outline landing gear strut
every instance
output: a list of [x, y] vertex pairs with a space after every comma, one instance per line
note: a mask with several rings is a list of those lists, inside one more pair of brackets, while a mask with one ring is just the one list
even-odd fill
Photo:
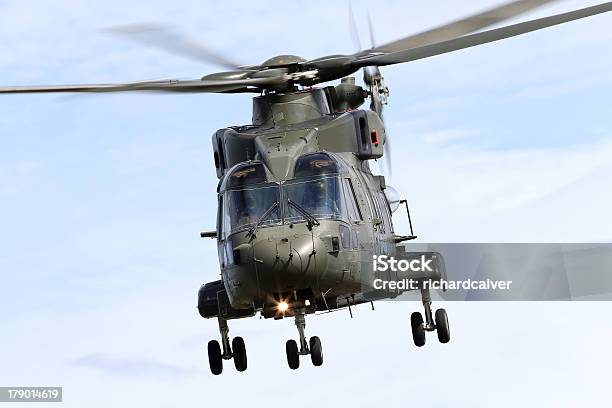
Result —
[[208, 354], [210, 369], [213, 375], [217, 375], [221, 374], [223, 370], [223, 360], [233, 359], [235, 367], [240, 372], [245, 371], [247, 367], [247, 357], [245, 343], [242, 337], [234, 337], [230, 347], [229, 328], [227, 324], [227, 320], [219, 317], [218, 320], [221, 337], [221, 346], [217, 340], [208, 341]]
[[303, 355], [310, 355], [313, 365], [320, 366], [323, 364], [323, 355], [321, 341], [319, 337], [315, 336], [311, 337], [308, 342], [305, 335], [305, 310], [303, 307], [295, 310], [295, 324], [298, 330], [300, 346], [299, 349], [296, 341], [291, 339], [286, 342], [286, 349], [287, 361], [290, 368], [296, 370], [299, 366], [300, 362], [299, 357]]
[[435, 313], [435, 319], [432, 315], [430, 289], [421, 289], [421, 295], [424, 308], [425, 320], [420, 312], [413, 312], [411, 315], [411, 327], [414, 344], [418, 347], [425, 345], [425, 333], [436, 330], [438, 339], [441, 343], [448, 343], [450, 339], [450, 332], [447, 314], [444, 309], [438, 309]]

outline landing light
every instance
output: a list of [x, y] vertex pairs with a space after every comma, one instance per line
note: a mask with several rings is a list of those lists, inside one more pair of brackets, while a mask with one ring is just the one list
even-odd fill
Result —
[[277, 307], [278, 309], [278, 311], [283, 313], [287, 311], [289, 307], [289, 306], [286, 302], [282, 301], [284, 302], [280, 302]]

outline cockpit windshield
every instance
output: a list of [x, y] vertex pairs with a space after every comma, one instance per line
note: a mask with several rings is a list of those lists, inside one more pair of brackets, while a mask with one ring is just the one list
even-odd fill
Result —
[[[341, 197], [342, 193], [338, 177], [331, 176], [321, 176], [321, 177], [301, 179], [294, 179], [283, 183], [283, 209], [285, 222], [291, 222], [302, 221], [306, 218], [299, 209], [301, 208], [317, 219], [337, 219], [341, 218], [343, 213]], [[289, 204], [289, 200], [297, 205], [298, 208]]]
[[228, 176], [223, 185], [225, 192], [220, 200], [220, 237], [249, 229], [283, 223], [295, 223], [307, 221], [317, 225], [320, 219], [348, 219], [344, 203], [342, 186], [336, 161], [326, 153], [309, 153], [300, 157], [296, 162], [293, 179], [278, 183], [266, 181], [266, 172], [262, 163], [254, 162], [234, 169]]
[[[277, 184], [265, 184], [237, 190], [229, 190], [226, 195], [228, 208], [230, 227], [232, 233], [247, 227], [255, 225], [260, 219], [273, 205], [279, 201], [279, 188]], [[268, 214], [264, 220], [261, 220], [260, 225], [267, 225], [280, 222], [281, 218], [279, 207], [278, 206]]]

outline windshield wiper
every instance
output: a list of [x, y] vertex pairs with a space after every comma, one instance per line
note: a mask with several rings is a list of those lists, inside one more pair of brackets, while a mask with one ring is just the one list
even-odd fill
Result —
[[303, 216], [307, 218], [309, 225], [309, 229], [311, 229], [313, 225], [317, 225], [316, 226], [320, 225], [319, 221], [309, 212], [298, 204], [290, 199], [288, 199], [288, 204], [292, 206], [300, 212]]
[[271, 205], [269, 209], [265, 211], [255, 224], [250, 228], [246, 235], [246, 237], [248, 237], [252, 235], [255, 236], [255, 234], [258, 228], [261, 224], [271, 213], [274, 209], [278, 207], [278, 201]]

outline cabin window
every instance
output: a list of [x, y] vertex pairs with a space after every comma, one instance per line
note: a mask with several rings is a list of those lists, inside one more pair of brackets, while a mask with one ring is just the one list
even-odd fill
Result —
[[[280, 222], [281, 218], [280, 210], [277, 205], [275, 209], [273, 206], [279, 201], [279, 188], [277, 184], [271, 183], [239, 189], [227, 191], [226, 196], [227, 206], [227, 210], [232, 233], [243, 229], [253, 227], [258, 221], [260, 225], [268, 225]], [[267, 215], [265, 213], [272, 209]], [[265, 219], [261, 218], [266, 215]]]
[[343, 248], [346, 249], [350, 248], [350, 231], [348, 227], [346, 225], [340, 224], [339, 227], [339, 231], [341, 243]]
[[302, 156], [297, 159], [294, 170], [294, 177], [305, 177], [329, 174], [338, 174], [338, 167], [336, 162], [326, 153], [311, 153]]
[[284, 205], [283, 203], [285, 222], [294, 222], [305, 221], [307, 217], [302, 213], [305, 211], [310, 215], [318, 219], [338, 219], [343, 218], [344, 213], [341, 199], [342, 191], [340, 185], [340, 181], [338, 177], [315, 177], [317, 178], [299, 179], [294, 179], [283, 183]]

